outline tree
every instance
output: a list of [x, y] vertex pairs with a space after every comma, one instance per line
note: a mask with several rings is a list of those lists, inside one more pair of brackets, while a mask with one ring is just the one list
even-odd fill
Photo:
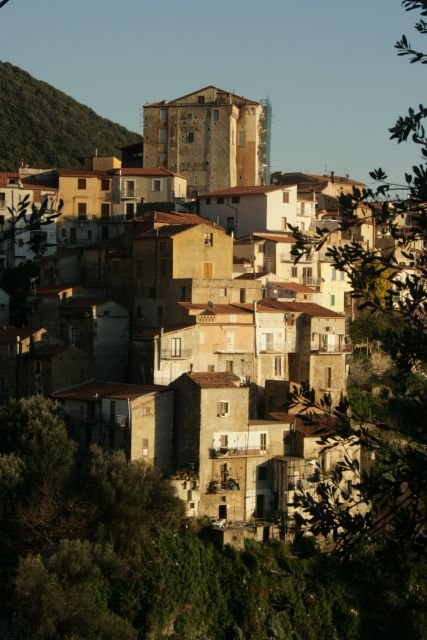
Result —
[[10, 248], [9, 255], [9, 264], [13, 267], [15, 263], [15, 245], [18, 241], [24, 243], [24, 240], [15, 238], [27, 232], [31, 234], [26, 241], [35, 256], [42, 256], [49, 247], [44, 234], [40, 233], [42, 227], [47, 225], [56, 220], [61, 214], [63, 206], [63, 200], [60, 200], [56, 207], [53, 203], [49, 204], [47, 197], [38, 208], [35, 204], [30, 205], [30, 196], [27, 194], [23, 199], [19, 201], [17, 207], [8, 207], [9, 217], [6, 221], [7, 225], [1, 236], [2, 241], [8, 240]]
[[[367, 248], [359, 242], [328, 248], [327, 253], [335, 267], [346, 272], [353, 288], [353, 295], [361, 301], [360, 308], [386, 323], [379, 335], [383, 350], [391, 356], [395, 370], [393, 393], [387, 402], [387, 414], [393, 417], [394, 432], [377, 418], [375, 432], [367, 425], [352, 422], [349, 402], [344, 400], [334, 409], [325, 401], [317, 408], [328, 409], [335, 415], [343, 432], [356, 434], [362, 444], [368, 447], [375, 462], [360, 484], [358, 496], [344, 509], [345, 498], [340, 487], [343, 471], [356, 465], [350, 459], [337, 466], [332, 482], [319, 485], [317, 500], [303, 493], [296, 499], [304, 514], [300, 524], [313, 533], [332, 536], [338, 550], [347, 555], [360, 545], [368, 543], [384, 550], [388, 549], [396, 557], [424, 556], [427, 552], [427, 400], [424, 384], [413, 384], [414, 375], [424, 377], [427, 360], [427, 287], [427, 138], [423, 124], [427, 116], [427, 109], [420, 104], [418, 109], [409, 109], [407, 116], [399, 118], [390, 130], [391, 138], [400, 143], [410, 139], [417, 145], [423, 161], [405, 174], [405, 185], [391, 184], [381, 167], [370, 174], [379, 185], [374, 189], [353, 189], [353, 193], [340, 197], [341, 215], [340, 228], [343, 232], [358, 224], [357, 211], [361, 204], [370, 206], [373, 221], [382, 226], [393, 241], [393, 247], [385, 252], [374, 248]], [[293, 229], [297, 239], [294, 252], [297, 261], [304, 255], [323, 246], [328, 238], [328, 231], [319, 227], [314, 238]], [[427, 55], [412, 48], [405, 35], [395, 44], [399, 55], [408, 56], [411, 62], [427, 63]], [[418, 10], [422, 16], [427, 16], [427, 0], [403, 0], [402, 5], [406, 11]], [[386, 298], [372, 294], [378, 272], [388, 282]], [[402, 278], [397, 255], [402, 255], [415, 273]], [[314, 408], [309, 395], [296, 391], [295, 400], [303, 403], [307, 412]], [[390, 201], [392, 191], [406, 189], [407, 198]], [[427, 35], [427, 22], [421, 18], [414, 26], [419, 33]], [[325, 448], [334, 446], [334, 441], [324, 441]], [[358, 406], [362, 413], [367, 407]]]

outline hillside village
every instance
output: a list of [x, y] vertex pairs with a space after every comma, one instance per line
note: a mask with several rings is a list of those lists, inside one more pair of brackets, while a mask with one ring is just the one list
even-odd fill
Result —
[[[60, 401], [72, 436], [84, 448], [96, 443], [107, 450], [124, 449], [129, 460], [143, 460], [158, 467], [173, 482], [189, 517], [206, 516], [223, 528], [228, 524], [233, 534], [246, 523], [262, 522], [262, 536], [274, 535], [274, 521], [287, 533], [293, 531], [293, 494], [300, 487], [312, 492], [346, 456], [360, 461], [360, 447], [351, 439], [342, 439], [335, 449], [324, 451], [319, 439], [337, 432], [333, 417], [300, 415], [300, 407], [288, 404], [292, 388], [308, 382], [319, 400], [328, 393], [335, 404], [345, 393], [353, 349], [347, 325], [358, 314], [346, 274], [332, 266], [327, 249], [354, 241], [378, 251], [392, 250], [392, 240], [368, 207], [357, 209], [358, 225], [347, 232], [339, 230], [341, 196], [365, 185], [347, 176], [279, 172], [270, 175], [271, 107], [269, 101], [256, 101], [210, 86], [175, 100], [144, 105], [144, 142], [123, 149], [121, 158], [95, 155], [74, 169], [22, 166], [15, 172], [0, 172], [1, 265], [4, 271], [34, 262], [40, 271], [25, 284], [24, 322], [17, 323], [10, 308], [12, 295], [0, 289], [0, 398], [42, 394]], [[319, 227], [331, 230], [324, 247], [296, 262], [293, 250], [296, 240], [291, 227], [309, 236]], [[33, 205], [56, 211], [61, 201], [61, 213], [46, 224], [32, 225], [11, 215], [26, 196]], [[359, 477], [350, 470], [342, 478], [350, 495]], [[402, 254], [396, 268], [407, 274], [415, 269]], [[411, 222], [402, 219], [402, 234]]]

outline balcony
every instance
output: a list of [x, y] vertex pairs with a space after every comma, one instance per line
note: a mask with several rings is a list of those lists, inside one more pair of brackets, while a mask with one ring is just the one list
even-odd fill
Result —
[[259, 447], [254, 448], [240, 447], [233, 448], [231, 447], [221, 447], [217, 449], [210, 449], [210, 457], [212, 458], [245, 457], [265, 455], [269, 452], [267, 449], [262, 449]]
[[282, 353], [284, 352], [287, 345], [283, 342], [279, 342], [277, 343], [268, 343], [264, 345], [261, 345], [259, 351], [261, 354], [276, 353]]
[[123, 200], [132, 199], [130, 200], [138, 199], [142, 196], [140, 189], [134, 188], [135, 189], [128, 188], [124, 188], [120, 190], [120, 198]]
[[305, 276], [303, 276], [298, 278], [298, 282], [306, 286], [320, 286], [321, 282], [321, 278], [317, 277]]
[[161, 360], [179, 360], [191, 358], [192, 354], [192, 349], [188, 349], [172, 350], [162, 349], [161, 354]]
[[214, 344], [213, 349], [215, 353], [230, 353], [241, 354], [248, 353], [251, 349], [250, 345], [246, 343], [247, 344], [241, 343], [236, 344]]
[[207, 489], [207, 493], [216, 493], [226, 491], [240, 491], [240, 485], [238, 481], [231, 478], [226, 479], [228, 480], [212, 480], [209, 484]]
[[341, 337], [337, 342], [329, 343], [325, 341], [320, 338], [317, 340], [311, 341], [310, 350], [313, 351], [324, 354], [331, 353], [353, 353], [353, 345], [349, 342], [345, 342]]

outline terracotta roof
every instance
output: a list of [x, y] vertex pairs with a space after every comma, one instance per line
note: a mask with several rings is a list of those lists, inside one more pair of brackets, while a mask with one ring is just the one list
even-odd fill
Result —
[[365, 186], [362, 182], [351, 179], [347, 176], [331, 175], [330, 174], [326, 175], [315, 174], [303, 172], [285, 172], [280, 175], [287, 180], [293, 181], [292, 184], [297, 184], [311, 182], [329, 182], [344, 183], [352, 185], [356, 185]]
[[292, 291], [304, 293], [313, 293], [315, 292], [314, 288], [301, 284], [293, 282], [287, 282], [269, 281], [268, 284], [282, 288], [288, 289]]
[[280, 301], [270, 298], [268, 299], [264, 299], [258, 303], [258, 310], [260, 311], [277, 310], [287, 312], [303, 313], [312, 317], [341, 318], [345, 318], [345, 314], [338, 313], [315, 303], [302, 301], [300, 302]]
[[283, 185], [264, 185], [260, 186], [251, 186], [233, 187], [215, 191], [211, 192], [207, 192], [200, 194], [200, 197], [206, 198], [206, 197], [229, 196], [248, 196], [255, 195], [264, 194], [275, 191], [283, 191], [286, 187]]
[[103, 382], [94, 380], [90, 380], [81, 384], [58, 391], [53, 393], [51, 397], [63, 400], [93, 400], [97, 397], [101, 398], [126, 399], [133, 399], [145, 395], [162, 391], [167, 390], [167, 387], [158, 385], [139, 385], [111, 382]]
[[154, 222], [169, 224], [186, 224], [190, 225], [201, 224], [205, 224], [218, 227], [215, 223], [208, 219], [195, 214], [176, 212], [147, 211], [133, 219], [125, 221], [127, 225], [134, 223], [138, 224], [147, 223], [156, 223]]
[[227, 388], [240, 387], [240, 378], [234, 374], [229, 372], [216, 372], [212, 373], [200, 372], [186, 374], [192, 381], [202, 388]]
[[4, 172], [0, 172], [0, 187], [3, 188], [10, 186], [13, 187], [17, 187], [20, 186], [16, 184], [10, 185], [9, 184], [9, 179], [19, 179], [19, 173], [17, 172], [6, 172], [2, 171]]
[[240, 313], [245, 314], [249, 311], [252, 311], [252, 307], [248, 309], [242, 305], [226, 304], [212, 304], [211, 306], [206, 303], [205, 304], [184, 302], [178, 302], [179, 305], [188, 310], [199, 310], [203, 312], [209, 312], [212, 314], [236, 314]]
[[157, 237], [162, 238], [167, 238], [172, 237], [181, 233], [188, 230], [194, 226], [189, 224], [170, 224], [172, 225], [167, 225], [153, 229], [148, 230], [140, 234], [136, 240], [140, 240], [140, 239]]
[[[163, 106], [167, 107], [169, 105], [175, 106], [176, 103], [185, 100], [185, 99], [198, 94], [209, 89], [214, 89], [221, 94], [229, 95], [238, 100], [240, 100], [247, 104], [254, 105], [259, 105], [260, 103], [256, 101], [248, 99], [242, 96], [240, 96], [232, 92], [226, 91], [212, 85], [207, 85], [207, 86], [169, 101], [165, 100], [158, 102], [151, 103], [144, 105], [144, 108], [149, 107], [154, 107]], [[204, 102], [206, 103], [200, 104], [194, 103], [194, 106], [206, 107], [207, 104], [213, 104], [208, 101]], [[220, 104], [219, 106], [224, 106]]]
[[339, 425], [337, 419], [333, 416], [326, 414], [315, 413], [305, 414], [292, 414], [285, 412], [273, 412], [268, 415], [274, 420], [295, 425], [295, 429], [305, 438], [313, 437], [318, 438], [325, 437], [339, 433]]

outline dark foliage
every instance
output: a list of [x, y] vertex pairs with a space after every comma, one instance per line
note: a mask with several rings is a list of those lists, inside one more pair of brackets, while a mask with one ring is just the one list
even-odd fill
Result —
[[0, 131], [0, 170], [15, 171], [22, 163], [37, 167], [74, 167], [80, 165], [82, 158], [93, 156], [96, 149], [100, 155], [120, 155], [120, 147], [140, 141], [140, 136], [119, 125], [99, 116], [92, 110], [44, 82], [37, 80], [23, 70], [6, 62], [0, 62], [0, 111], [2, 119]]

